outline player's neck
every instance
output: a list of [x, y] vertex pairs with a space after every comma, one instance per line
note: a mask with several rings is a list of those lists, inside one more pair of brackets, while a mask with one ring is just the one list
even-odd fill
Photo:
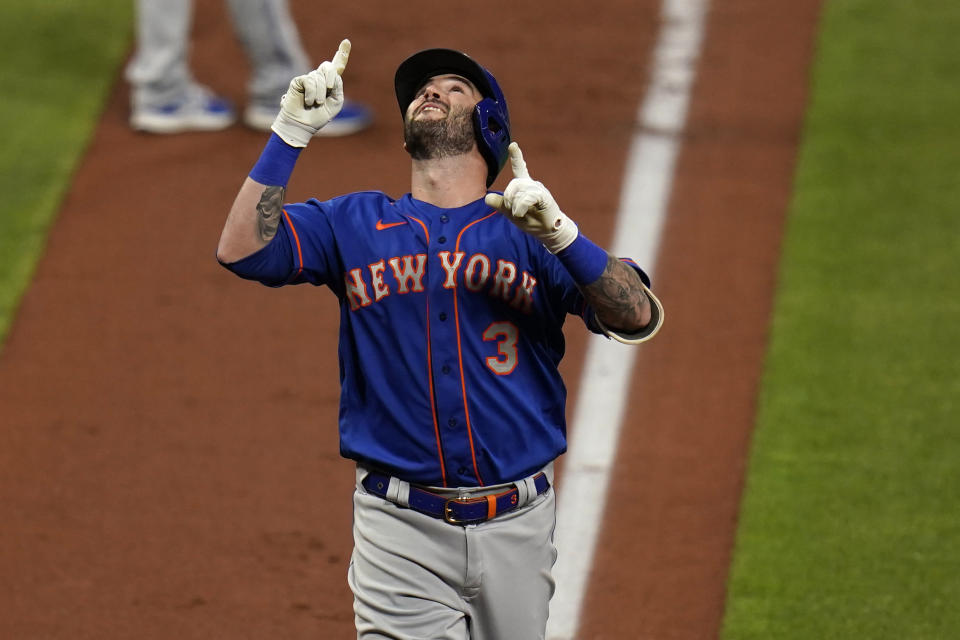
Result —
[[441, 208], [455, 208], [464, 206], [481, 198], [487, 193], [485, 183], [487, 171], [486, 163], [477, 151], [472, 153], [435, 159], [413, 160], [411, 182], [411, 195], [415, 198]]

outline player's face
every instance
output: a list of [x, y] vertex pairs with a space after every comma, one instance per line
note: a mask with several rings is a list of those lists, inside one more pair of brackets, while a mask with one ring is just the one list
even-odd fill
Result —
[[470, 81], [458, 75], [452, 74], [444, 74], [429, 79], [418, 91], [407, 109], [406, 120], [441, 120], [449, 116], [452, 109], [457, 108], [470, 110], [482, 99], [482, 95]]
[[430, 159], [469, 153], [476, 148], [472, 115], [473, 108], [482, 96], [472, 83], [460, 76], [450, 74], [432, 77], [418, 92], [407, 110], [404, 129], [405, 147], [413, 159]]

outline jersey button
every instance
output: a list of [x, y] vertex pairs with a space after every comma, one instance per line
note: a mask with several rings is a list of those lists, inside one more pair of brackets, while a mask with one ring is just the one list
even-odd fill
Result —
[[440, 216], [440, 220], [442, 223], [446, 223], [449, 221], [449, 217], [446, 215], [444, 214]]
[[438, 242], [442, 244], [446, 243], [446, 239], [447, 240], [445, 236], [441, 236], [438, 238]]
[[467, 471], [466, 467], [459, 467], [457, 471], [458, 475], [462, 476], [460, 477], [466, 476], [467, 472]]
[[443, 365], [441, 369], [441, 372], [445, 375], [449, 374], [452, 368], [448, 365]]
[[448, 420], [448, 426], [452, 428], [457, 426], [458, 422], [455, 418], [452, 418]]
[[440, 312], [438, 317], [441, 321], [445, 321], [447, 318], [447, 314], [444, 312]]

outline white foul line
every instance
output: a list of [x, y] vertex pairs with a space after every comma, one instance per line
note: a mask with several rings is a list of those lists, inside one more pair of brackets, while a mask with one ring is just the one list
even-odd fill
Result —
[[[579, 389], [577, 406], [569, 428], [569, 447], [558, 496], [558, 518], [556, 536], [559, 557], [553, 573], [558, 585], [550, 606], [547, 634], [548, 640], [571, 640], [576, 637], [583, 598], [590, 576], [598, 530], [603, 518], [610, 472], [614, 460], [637, 348], [594, 336], [589, 343]], [[661, 11], [662, 21], [654, 54], [651, 78], [645, 99], [638, 112], [638, 128], [631, 145], [611, 253], [634, 258], [652, 277], [673, 179], [674, 170], [700, 50], [709, 0], [663, 0]], [[665, 314], [669, 323], [669, 308]]]

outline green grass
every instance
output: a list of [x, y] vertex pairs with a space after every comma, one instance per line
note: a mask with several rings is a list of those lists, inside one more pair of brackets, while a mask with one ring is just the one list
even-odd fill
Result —
[[0, 59], [0, 85], [4, 88], [0, 108], [0, 217], [0, 346], [5, 336], [19, 300], [32, 275], [37, 259], [43, 250], [47, 231], [66, 191], [73, 170], [81, 156], [130, 42], [132, 31], [132, 2], [128, 0], [4, 0], [0, 20], [0, 41], [4, 46]]
[[731, 576], [722, 637], [726, 639], [943, 639], [960, 637], [960, 64], [960, 4], [954, 0], [826, 0], [804, 137], [781, 266], [781, 278]]

